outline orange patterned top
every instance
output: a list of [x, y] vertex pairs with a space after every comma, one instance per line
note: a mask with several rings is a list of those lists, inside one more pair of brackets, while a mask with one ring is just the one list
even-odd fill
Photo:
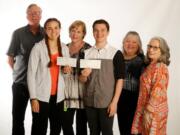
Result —
[[140, 91], [139, 96], [138, 103], [132, 126], [132, 134], [136, 134], [140, 133], [143, 135], [166, 135], [166, 128], [168, 112], [167, 93], [167, 89], [169, 78], [168, 70], [166, 65], [162, 63], [156, 63], [154, 64], [150, 64], [145, 70], [140, 79]]

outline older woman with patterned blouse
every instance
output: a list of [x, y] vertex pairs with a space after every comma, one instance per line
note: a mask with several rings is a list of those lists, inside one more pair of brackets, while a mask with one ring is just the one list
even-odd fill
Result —
[[164, 39], [160, 37], [153, 37], [150, 41], [147, 47], [147, 56], [146, 58], [147, 66], [140, 78], [140, 92], [138, 100], [138, 103], [134, 119], [132, 126], [132, 131], [131, 129], [132, 134], [136, 134], [149, 135], [166, 135], [166, 130], [168, 111], [167, 94], [167, 90], [169, 78], [168, 68], [167, 67], [170, 63], [169, 59], [170, 57], [169, 47]]

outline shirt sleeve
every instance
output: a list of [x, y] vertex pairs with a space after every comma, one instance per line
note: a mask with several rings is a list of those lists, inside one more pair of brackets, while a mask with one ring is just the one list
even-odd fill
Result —
[[167, 90], [168, 82], [169, 78], [168, 71], [167, 67], [164, 65], [160, 65], [157, 69], [154, 75], [154, 77], [152, 81], [153, 82], [155, 83], [152, 85], [152, 89], [151, 89], [149, 101], [147, 105], [147, 110], [151, 112], [164, 112], [164, 111], [166, 112], [168, 107], [167, 106]]
[[125, 75], [125, 65], [123, 56], [120, 50], [118, 50], [115, 55], [113, 59], [114, 69], [114, 73], [116, 81], [118, 79], [124, 79]]
[[36, 78], [37, 74], [36, 74], [38, 69], [40, 58], [40, 53], [38, 47], [38, 45], [35, 45], [32, 49], [29, 59], [28, 68], [27, 74], [27, 78], [28, 88], [30, 96], [30, 99], [36, 99], [37, 97], [36, 91], [37, 91], [36, 87], [37, 81], [36, 83]]
[[18, 34], [17, 30], [16, 32], [15, 30], [12, 35], [12, 36], [9, 48], [8, 49], [7, 54], [8, 56], [12, 56], [15, 57], [18, 53], [18, 51], [20, 47], [20, 40]]

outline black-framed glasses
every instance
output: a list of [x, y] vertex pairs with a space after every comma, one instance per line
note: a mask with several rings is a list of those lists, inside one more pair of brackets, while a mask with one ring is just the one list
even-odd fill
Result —
[[148, 49], [152, 49], [151, 48], [155, 51], [157, 51], [160, 47], [155, 46], [148, 44], [147, 47]]

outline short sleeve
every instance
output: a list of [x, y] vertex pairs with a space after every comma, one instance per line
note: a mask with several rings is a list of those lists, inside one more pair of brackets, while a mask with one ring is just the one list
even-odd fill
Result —
[[125, 65], [123, 56], [120, 50], [118, 50], [114, 56], [113, 60], [114, 68], [114, 73], [116, 81], [118, 79], [124, 79], [125, 75]]
[[9, 48], [8, 47], [7, 55], [10, 56], [16, 56], [18, 53], [18, 51], [20, 47], [20, 41], [18, 36], [18, 32], [17, 31], [13, 31], [15, 32], [12, 34], [12, 36]]

